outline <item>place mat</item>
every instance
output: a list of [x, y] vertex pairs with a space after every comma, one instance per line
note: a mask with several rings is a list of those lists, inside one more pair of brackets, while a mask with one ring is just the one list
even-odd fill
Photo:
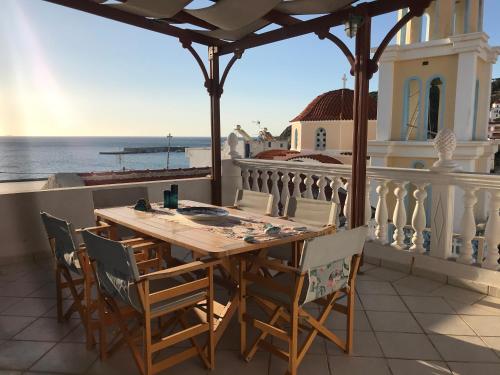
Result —
[[[158, 203], [151, 203], [152, 210], [148, 212], [157, 217], [167, 221], [183, 224], [198, 229], [204, 230], [221, 235], [227, 238], [240, 240], [253, 243], [257, 243], [274, 240], [310, 232], [310, 229], [304, 226], [295, 226], [277, 225], [269, 221], [265, 221], [261, 217], [245, 216], [239, 216], [232, 213], [225, 217], [219, 218], [212, 220], [194, 221], [178, 213], [173, 209], [163, 208], [163, 205]], [[270, 234], [265, 232], [269, 226], [278, 227], [280, 232], [274, 234]], [[193, 205], [182, 202], [179, 202], [179, 208], [192, 207]]]

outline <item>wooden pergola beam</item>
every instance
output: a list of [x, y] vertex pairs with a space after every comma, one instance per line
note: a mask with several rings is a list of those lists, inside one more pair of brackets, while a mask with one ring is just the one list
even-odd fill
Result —
[[112, 7], [99, 4], [90, 0], [44, 0], [44, 1], [64, 6], [102, 17], [110, 19], [134, 26], [174, 37], [190, 41], [208, 46], [222, 46], [228, 43], [218, 39], [206, 36], [191, 30], [185, 30], [181, 28], [173, 26], [165, 22], [153, 20]]

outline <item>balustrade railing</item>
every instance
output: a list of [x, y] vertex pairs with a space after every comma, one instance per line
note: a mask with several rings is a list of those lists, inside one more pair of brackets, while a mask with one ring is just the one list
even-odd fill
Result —
[[[500, 175], [415, 169], [377, 167], [367, 167], [367, 189], [366, 220], [374, 229], [371, 233], [372, 240], [403, 251], [423, 253], [468, 264], [476, 264], [489, 269], [499, 270], [500, 216]], [[349, 219], [351, 166], [287, 161], [244, 159], [233, 160], [242, 170], [242, 188], [271, 193], [274, 198], [273, 215], [280, 215], [288, 196], [328, 200], [338, 203], [341, 208], [336, 219], [338, 227], [349, 227]], [[480, 195], [483, 209], [476, 206]], [[454, 223], [455, 214], [461, 219]]]

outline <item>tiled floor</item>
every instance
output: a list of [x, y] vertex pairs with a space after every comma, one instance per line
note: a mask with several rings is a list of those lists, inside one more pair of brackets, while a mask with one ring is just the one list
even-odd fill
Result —
[[[500, 299], [382, 268], [366, 265], [364, 274], [359, 276], [354, 348], [354, 353], [348, 357], [334, 345], [322, 338], [317, 339], [300, 367], [299, 373], [346, 375], [471, 375], [500, 375]], [[85, 350], [83, 331], [76, 317], [63, 324], [58, 324], [55, 318], [54, 286], [50, 267], [45, 266], [0, 269], [0, 374], [88, 374], [125, 375], [138, 373], [127, 348], [123, 347], [109, 359], [103, 362], [99, 361], [96, 352]], [[232, 322], [217, 351], [216, 368], [211, 374], [284, 374], [287, 363], [262, 351], [248, 364], [240, 359], [238, 353], [238, 331], [236, 322]], [[170, 374], [185, 372], [191, 375], [208, 373], [197, 358], [164, 372]], [[335, 312], [325, 324], [341, 336], [345, 336], [345, 318]]]

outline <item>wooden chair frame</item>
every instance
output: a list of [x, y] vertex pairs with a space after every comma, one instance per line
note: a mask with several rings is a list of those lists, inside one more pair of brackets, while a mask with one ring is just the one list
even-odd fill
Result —
[[[259, 348], [265, 349], [282, 359], [288, 361], [288, 374], [297, 375], [297, 369], [317, 335], [323, 336], [337, 345], [348, 354], [352, 352], [353, 340], [355, 289], [356, 277], [360, 262], [360, 255], [353, 255], [349, 278], [346, 287], [313, 302], [323, 307], [320, 313], [316, 318], [305, 310], [299, 303], [306, 275], [297, 268], [285, 265], [279, 261], [269, 259], [262, 257], [249, 257], [241, 256], [240, 261], [240, 291], [239, 310], [240, 332], [240, 353], [246, 361], [250, 361], [256, 353]], [[332, 310], [334, 310], [347, 315], [347, 336], [345, 342], [323, 325]], [[292, 302], [288, 305], [257, 294], [253, 294], [246, 288], [249, 282], [258, 283], [274, 291], [287, 294]], [[295, 279], [294, 285], [283, 285], [256, 272], [256, 268], [276, 271], [293, 275]], [[247, 298], [255, 298], [260, 305], [264, 305], [264, 310], [269, 316], [269, 321], [263, 321], [250, 316], [247, 312]], [[247, 350], [247, 327], [248, 323], [261, 332]], [[275, 337], [288, 343], [288, 351], [283, 350], [265, 340], [268, 335]], [[308, 333], [303, 345], [299, 348], [298, 338], [299, 328]], [[336, 303], [341, 297], [347, 297], [347, 307]], [[289, 324], [289, 329], [284, 329], [282, 323]]]
[[[126, 342], [129, 348], [141, 374], [150, 375], [160, 372], [194, 356], [199, 355], [207, 368], [213, 369], [215, 361], [214, 322], [214, 309], [213, 268], [219, 265], [220, 261], [210, 260], [205, 262], [196, 261], [151, 273], [147, 273], [141, 276], [139, 281], [135, 284], [143, 309], [142, 313], [135, 310], [131, 313], [118, 306], [116, 301], [103, 290], [98, 288], [100, 299], [104, 302], [106, 311], [112, 318], [113, 322], [118, 325], [121, 337], [116, 344]], [[159, 291], [151, 292], [150, 281], [184, 276], [194, 273], [198, 274], [203, 270], [207, 276]], [[195, 300], [190, 300], [156, 312], [152, 310], [152, 305], [198, 291], [205, 292]], [[160, 361], [153, 363], [153, 356], [159, 352], [185, 340], [191, 341], [191, 347]], [[203, 310], [205, 319], [190, 327], [186, 318], [187, 313], [195, 309]], [[137, 330], [130, 326], [131, 318], [136, 318], [140, 323], [144, 331], [144, 335], [133, 335]], [[196, 341], [195, 337], [208, 332], [207, 344], [203, 345]], [[175, 328], [176, 325], [182, 328], [178, 331], [162, 336], [166, 328]], [[153, 331], [152, 323], [153, 319], [158, 319], [160, 329], [156, 332]], [[91, 263], [95, 278], [96, 274], [95, 264]], [[172, 315], [163, 323], [162, 318], [168, 315]], [[143, 348], [139, 347], [141, 342], [145, 344]], [[199, 313], [193, 315], [200, 317]]]

